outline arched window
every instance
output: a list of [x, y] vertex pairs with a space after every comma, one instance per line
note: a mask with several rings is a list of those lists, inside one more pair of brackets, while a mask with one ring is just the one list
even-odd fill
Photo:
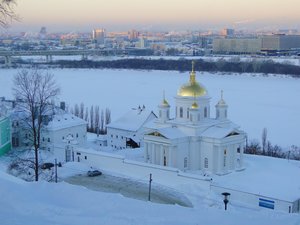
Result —
[[183, 109], [184, 108], [180, 107], [180, 113], [179, 111], [180, 115], [180, 118], [184, 117], [183, 116]]
[[186, 156], [184, 159], [184, 168], [187, 168], [188, 161]]
[[206, 119], [208, 115], [208, 111], [206, 106], [204, 109], [204, 116]]
[[204, 161], [204, 168], [208, 168], [208, 158], [205, 158]]

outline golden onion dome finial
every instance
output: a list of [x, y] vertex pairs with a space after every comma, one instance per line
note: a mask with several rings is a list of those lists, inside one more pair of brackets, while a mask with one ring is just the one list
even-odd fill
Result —
[[195, 65], [195, 63], [196, 62], [192, 61], [192, 71], [190, 73], [190, 82], [191, 84], [195, 84], [196, 82], [196, 74], [194, 69]]
[[165, 92], [163, 89], [163, 97], [162, 106], [164, 106], [169, 107], [169, 103], [168, 102], [165, 98]]
[[195, 102], [194, 102], [191, 107], [193, 109], [198, 109], [198, 104]]

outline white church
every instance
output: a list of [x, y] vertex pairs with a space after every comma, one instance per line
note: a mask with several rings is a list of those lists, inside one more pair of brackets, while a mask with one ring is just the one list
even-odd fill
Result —
[[244, 168], [243, 161], [243, 154], [246, 138], [246, 133], [238, 128], [240, 127], [228, 119], [228, 106], [223, 98], [223, 92], [221, 98], [216, 105], [216, 113], [215, 117], [211, 117], [210, 112], [210, 98], [207, 91], [204, 86], [197, 82], [193, 64], [189, 82], [180, 88], [175, 98], [176, 105], [175, 110], [175, 119], [170, 119], [170, 106], [165, 98], [158, 107], [159, 117], [145, 124], [144, 147], [144, 157], [146, 162], [163, 166], [174, 167], [183, 170], [201, 170], [205, 172], [221, 175], [229, 173], [236, 170], [240, 170]]

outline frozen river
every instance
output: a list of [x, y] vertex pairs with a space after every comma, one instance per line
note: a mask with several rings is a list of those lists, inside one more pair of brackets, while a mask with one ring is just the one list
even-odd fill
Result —
[[[101, 176], [91, 177], [84, 175], [78, 175], [70, 177], [65, 179], [66, 182], [71, 184], [80, 185], [92, 190], [104, 192], [119, 193], [126, 197], [134, 198], [139, 200], [148, 201], [149, 185], [146, 180], [142, 181], [137, 181], [132, 179], [114, 176], [106, 174], [102, 174]], [[169, 204], [176, 204], [187, 207], [192, 207], [192, 203], [185, 197], [185, 195], [174, 190], [163, 186], [158, 184], [152, 183], [151, 194], [151, 201], [156, 203]]]
[[[228, 113], [228, 117], [235, 123], [248, 133], [248, 140], [256, 139], [260, 141], [263, 128], [267, 128], [268, 132], [268, 139], [273, 144], [277, 144], [283, 147], [294, 145], [300, 146], [300, 121], [299, 117], [300, 107], [300, 79], [281, 76], [245, 75], [228, 75], [204, 73], [197, 72], [197, 80], [206, 87], [211, 98], [211, 116], [215, 117], [215, 105], [220, 98], [220, 92], [224, 89], [224, 99], [229, 106]], [[61, 101], [66, 101], [68, 105], [73, 106], [82, 102], [87, 106], [95, 105], [99, 105], [101, 109], [110, 108], [112, 113], [112, 120], [115, 120], [132, 108], [140, 105], [144, 105], [156, 113], [158, 104], [161, 102], [164, 90], [167, 99], [171, 106], [171, 116], [174, 115], [174, 97], [181, 85], [187, 82], [189, 78], [189, 72], [181, 73], [174, 71], [157, 71], [94, 69], [50, 69], [49, 72], [54, 74], [56, 79], [62, 90], [59, 97]], [[12, 97], [11, 91], [12, 85], [12, 77], [20, 70], [16, 69], [0, 69], [0, 96]]]

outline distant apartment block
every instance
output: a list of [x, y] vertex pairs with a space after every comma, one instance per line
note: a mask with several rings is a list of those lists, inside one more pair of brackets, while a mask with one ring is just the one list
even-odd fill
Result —
[[92, 32], [92, 39], [98, 44], [104, 44], [105, 42], [106, 30], [102, 28], [103, 29], [94, 29]]
[[260, 53], [271, 54], [288, 54], [294, 51], [300, 51], [300, 35], [267, 35], [254, 38], [215, 38], [213, 41], [213, 52], [220, 54], [256, 54]]

